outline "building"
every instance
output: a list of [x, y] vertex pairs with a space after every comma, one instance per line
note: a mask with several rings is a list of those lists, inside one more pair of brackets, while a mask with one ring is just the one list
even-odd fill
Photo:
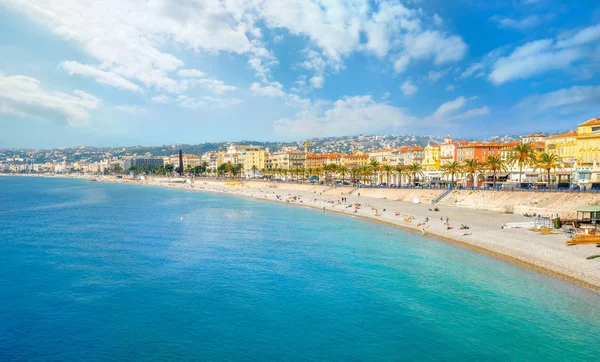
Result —
[[208, 153], [204, 153], [201, 157], [201, 162], [206, 162], [208, 165], [208, 169], [215, 170], [216, 170], [219, 165], [217, 162], [217, 152], [206, 152]]
[[[189, 154], [183, 154], [182, 156], [183, 166], [184, 170], [195, 167], [201, 165], [203, 161], [201, 156]], [[170, 164], [176, 166], [174, 167], [179, 167], [179, 157], [178, 153], [173, 155], [164, 157], [164, 164], [166, 165]]]
[[428, 144], [423, 150], [423, 154], [422, 167], [424, 171], [440, 171], [440, 145], [432, 145]]
[[578, 142], [575, 181], [581, 185], [586, 187], [600, 183], [600, 118], [595, 118], [578, 125], [577, 134], [576, 138]]
[[255, 176], [261, 173], [259, 172], [265, 168], [266, 151], [260, 147], [254, 147], [246, 149], [242, 154], [243, 156], [243, 163], [244, 169], [247, 175], [251, 175]]
[[457, 147], [456, 159], [459, 163], [463, 163], [467, 160], [476, 160], [481, 163], [486, 163], [488, 156], [498, 156], [500, 153], [502, 147], [500, 143], [469, 142], [460, 144]]
[[442, 144], [440, 144], [440, 165], [443, 166], [451, 162], [456, 161], [456, 157], [457, 147], [458, 142], [453, 141], [450, 135], [447, 135], [444, 139]]
[[369, 160], [373, 161], [377, 161], [381, 165], [397, 165], [397, 158], [398, 154], [396, 149], [387, 149], [385, 150], [380, 150], [369, 152]]
[[542, 143], [545, 141], [546, 135], [542, 133], [534, 133], [529, 135], [523, 136], [521, 138], [521, 142], [526, 144], [531, 143]]
[[577, 160], [578, 154], [577, 131], [571, 131], [569, 132], [547, 137], [545, 141], [545, 152], [549, 154], [555, 154], [560, 157], [566, 167], [573, 167]]
[[226, 152], [231, 155], [241, 153], [251, 149], [255, 147], [251, 145], [241, 145], [229, 144], [226, 149]]
[[347, 167], [354, 168], [365, 166], [369, 164], [370, 160], [369, 158], [369, 154], [364, 153], [359, 151], [354, 152], [354, 153], [342, 156], [342, 164]]
[[331, 164], [342, 165], [343, 155], [341, 154], [309, 154], [306, 158], [306, 169], [313, 169], [313, 170], [322, 168], [327, 165]]
[[597, 164], [600, 159], [600, 118], [594, 118], [583, 123], [578, 126], [576, 139], [578, 144], [577, 159], [579, 165], [583, 165], [592, 166]]
[[128, 170], [132, 167], [141, 167], [148, 166], [151, 168], [158, 166], [164, 165], [164, 157], [144, 156], [124, 156], [123, 159], [123, 169]]
[[273, 169], [283, 169], [288, 170], [297, 169], [301, 169], [305, 168], [306, 160], [306, 153], [299, 151], [282, 151], [280, 152], [276, 152], [268, 155], [268, 158], [266, 162], [266, 168]]
[[400, 148], [397, 150], [398, 154], [397, 164], [406, 166], [414, 164], [414, 163], [421, 164], [423, 159], [424, 148], [417, 146], [406, 146]]

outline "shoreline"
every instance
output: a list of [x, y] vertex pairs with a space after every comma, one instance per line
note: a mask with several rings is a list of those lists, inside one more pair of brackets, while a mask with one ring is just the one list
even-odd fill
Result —
[[[229, 181], [199, 180], [189, 184], [183, 179], [169, 179], [151, 178], [143, 180], [104, 178], [94, 178], [98, 182], [126, 184], [157, 187], [235, 196], [311, 208], [347, 216], [357, 217], [364, 220], [378, 223], [421, 235], [426, 227], [425, 235], [508, 263], [562, 280], [600, 293], [600, 266], [596, 260], [586, 260], [585, 255], [595, 253], [595, 245], [566, 247], [563, 242], [567, 240], [563, 235], [543, 235], [524, 229], [501, 230], [500, 228], [490, 228], [497, 219], [516, 220], [523, 217], [516, 215], [507, 215], [496, 212], [455, 207], [450, 211], [453, 221], [465, 215], [469, 225], [477, 221], [478, 225], [467, 230], [471, 235], [461, 235], [462, 229], [457, 235], [454, 228], [446, 230], [436, 221], [439, 215], [447, 216], [450, 206], [442, 206], [442, 212], [431, 215], [425, 208], [427, 204], [413, 204], [406, 202], [352, 195], [331, 187], [293, 184], [272, 184], [255, 181]], [[344, 204], [333, 201], [342, 197], [350, 199], [347, 203], [360, 201], [361, 205], [367, 203], [372, 204], [353, 212], [343, 212], [349, 207], [335, 208]], [[432, 219], [423, 223], [424, 228], [420, 228], [411, 221], [423, 218], [423, 214], [432, 216]], [[384, 211], [393, 207], [402, 211], [402, 216], [396, 211], [394, 217], [390, 218], [392, 211]], [[87, 177], [52, 176], [48, 178], [76, 178], [90, 181]], [[408, 215], [414, 219], [402, 223], [403, 217]], [[378, 211], [369, 214], [369, 206]], [[290, 201], [294, 196], [298, 201]], [[487, 230], [481, 230], [484, 224]]]

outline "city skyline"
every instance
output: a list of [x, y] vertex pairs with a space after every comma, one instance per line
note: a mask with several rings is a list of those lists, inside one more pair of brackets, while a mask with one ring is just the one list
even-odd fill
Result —
[[44, 148], [88, 146], [156, 145], [250, 140], [286, 142], [318, 137], [370, 134], [410, 134], [443, 136], [449, 132], [457, 138], [480, 139], [490, 136], [567, 131], [585, 120], [598, 117], [600, 100], [600, 6], [592, 1], [518, 0], [485, 4], [470, 0], [444, 1], [281, 1], [274, 0], [173, 2], [167, 1], [106, 1], [99, 3], [84, 1], [26, 1], [0, 0], [0, 112], [0, 148]]

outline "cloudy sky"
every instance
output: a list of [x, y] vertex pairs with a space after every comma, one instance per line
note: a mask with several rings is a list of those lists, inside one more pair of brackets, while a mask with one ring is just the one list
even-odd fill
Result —
[[589, 118], [600, 115], [600, 3], [596, 0], [103, 0], [0, 0], [0, 147], [49, 147], [85, 145], [151, 145], [232, 140], [295, 140], [318, 136], [390, 133], [417, 133], [475, 138], [498, 134], [567, 130]]

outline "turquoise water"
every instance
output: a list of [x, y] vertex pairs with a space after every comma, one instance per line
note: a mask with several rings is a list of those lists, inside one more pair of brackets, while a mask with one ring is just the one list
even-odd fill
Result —
[[95, 183], [77, 180], [0, 177], [0, 360], [138, 361], [143, 360], [379, 360], [595, 360], [600, 352], [599, 294], [446, 243], [362, 220], [301, 208], [233, 197], [127, 185]]

